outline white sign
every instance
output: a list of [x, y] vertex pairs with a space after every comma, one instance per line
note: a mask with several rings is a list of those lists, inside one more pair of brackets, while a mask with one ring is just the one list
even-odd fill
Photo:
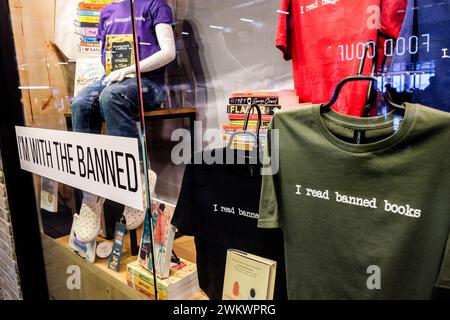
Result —
[[16, 127], [16, 133], [19, 156], [22, 169], [36, 174], [103, 197], [143, 211], [143, 203], [138, 144], [138, 140], [134, 138], [117, 137], [102, 135], [22, 127]]

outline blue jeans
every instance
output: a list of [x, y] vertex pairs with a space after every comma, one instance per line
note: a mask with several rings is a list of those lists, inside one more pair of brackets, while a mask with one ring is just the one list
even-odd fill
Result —
[[[94, 83], [83, 89], [73, 101], [71, 106], [72, 112], [72, 120], [73, 130], [77, 132], [100, 134], [103, 120], [105, 121], [107, 129], [109, 135], [127, 137], [138, 138], [139, 142], [139, 149], [141, 150], [139, 134], [136, 124], [136, 118], [140, 113], [138, 101], [137, 79], [133, 78], [127, 78], [120, 82], [114, 83], [107, 87], [102, 84], [103, 79]], [[156, 108], [162, 103], [164, 96], [164, 91], [159, 85], [152, 80], [147, 78], [142, 78], [142, 87], [144, 106], [146, 111]]]

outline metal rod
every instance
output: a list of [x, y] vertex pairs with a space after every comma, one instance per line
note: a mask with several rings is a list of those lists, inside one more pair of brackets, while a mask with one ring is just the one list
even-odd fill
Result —
[[154, 252], [153, 231], [151, 210], [146, 209], [151, 207], [151, 200], [150, 189], [148, 179], [148, 165], [147, 161], [148, 157], [146, 141], [146, 132], [143, 97], [142, 90], [142, 82], [140, 70], [139, 47], [139, 41], [136, 28], [135, 9], [135, 0], [129, 0], [130, 5], [134, 45], [134, 51], [136, 71], [136, 76], [138, 88], [138, 104], [140, 108], [141, 136], [141, 149], [143, 153], [144, 179], [146, 190], [147, 208], [144, 208], [148, 217], [151, 246], [151, 254], [153, 277], [153, 281], [155, 296], [155, 300], [158, 300], [158, 290], [157, 285], [156, 264], [154, 256]]

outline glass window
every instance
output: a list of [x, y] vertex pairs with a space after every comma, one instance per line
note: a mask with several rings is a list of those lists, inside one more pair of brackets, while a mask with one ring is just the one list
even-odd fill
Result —
[[[25, 125], [16, 135], [22, 168], [32, 172], [51, 298], [59, 299], [139, 299], [328, 299], [431, 298], [437, 283], [448, 288], [448, 214], [449, 169], [447, 164], [449, 123], [450, 47], [449, 25], [450, 1], [420, 0], [279, 0], [238, 1], [234, 0], [8, 0], [18, 69]], [[252, 259], [276, 270], [276, 278], [267, 280], [266, 292], [229, 279], [249, 276], [231, 264], [246, 264], [244, 252], [254, 255]], [[171, 291], [168, 284], [172, 279], [185, 289]], [[69, 286], [68, 275], [75, 275]], [[75, 278], [79, 269], [84, 276]]]

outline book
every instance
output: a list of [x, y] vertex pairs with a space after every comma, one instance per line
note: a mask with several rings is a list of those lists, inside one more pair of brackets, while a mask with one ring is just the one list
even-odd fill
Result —
[[97, 36], [81, 36], [80, 39], [83, 44], [83, 42], [86, 43], [90, 43], [95, 44], [100, 46], [100, 41], [95, 37]]
[[82, 22], [78, 20], [74, 20], [74, 25], [77, 27], [82, 27], [97, 28], [98, 24], [99, 23], [86, 22]]
[[101, 4], [87, 3], [85, 0], [84, 2], [80, 2], [78, 5], [78, 10], [93, 11], [101, 12], [106, 5], [107, 4]]
[[[161, 279], [157, 278], [158, 299], [175, 299], [178, 297], [183, 296], [179, 299], [185, 299], [200, 291], [198, 283], [197, 271], [196, 264], [180, 258], [180, 264], [172, 266], [169, 277], [165, 279]], [[149, 271], [141, 266], [137, 261], [127, 264], [127, 276], [128, 284], [131, 286], [141, 290], [150, 297], [154, 297], [154, 291], [153, 274]], [[194, 292], [189, 294], [189, 290]]]
[[82, 10], [78, 8], [77, 11], [77, 15], [82, 16], [100, 16], [101, 12], [99, 9], [99, 11], [87, 10]]
[[[245, 120], [246, 118], [246, 114], [229, 114], [228, 116], [229, 120]], [[261, 115], [261, 118], [262, 122], [269, 122], [271, 121], [273, 116], [271, 115]], [[257, 121], [258, 119], [258, 115], [252, 114], [249, 116], [249, 120], [252, 121]]]
[[231, 92], [230, 97], [279, 97], [292, 96], [296, 96], [296, 92], [295, 89], [283, 89], [279, 90], [247, 90], [235, 91]]
[[122, 34], [120, 35], [106, 35], [106, 61], [105, 65], [106, 75], [107, 75], [113, 71], [121, 69], [135, 64], [133, 34]]
[[[199, 293], [201, 290], [198, 284], [198, 279], [196, 279], [177, 290], [176, 292], [168, 293], [158, 290], [158, 300], [185, 300]], [[143, 281], [137, 277], [127, 272], [127, 284], [134, 289], [139, 292], [145, 295], [154, 301], [155, 297], [154, 287]]]
[[271, 260], [234, 249], [228, 249], [227, 254], [224, 281], [222, 300], [272, 300], [274, 292], [276, 272], [276, 261]]
[[75, 28], [75, 32], [77, 35], [89, 37], [96, 37], [98, 32], [98, 29], [96, 28], [76, 27]]
[[[223, 130], [226, 131], [239, 131], [243, 130], [243, 125], [226, 124], [223, 126]], [[248, 130], [256, 132], [257, 126], [248, 125], [247, 130]], [[266, 128], [261, 127], [260, 130], [260, 132], [262, 132], [266, 130]]]
[[[173, 243], [175, 235], [175, 228], [171, 223], [175, 208], [175, 206], [166, 202], [156, 199], [152, 199], [151, 207], [147, 210], [138, 258], [139, 264], [151, 272], [155, 268], [157, 276], [163, 279], [169, 277]], [[153, 245], [151, 242], [149, 212], [151, 215], [153, 239]], [[151, 256], [152, 244], [155, 262], [154, 266], [153, 264]]]
[[299, 99], [296, 94], [295, 90], [287, 89], [285, 90], [274, 90], [252, 91], [236, 91], [231, 93], [229, 100], [229, 104], [233, 105], [234, 104], [240, 105], [241, 104], [246, 104], [250, 105], [254, 104], [269, 105], [277, 105], [294, 104], [299, 102]]
[[88, 47], [80, 46], [80, 51], [81, 53], [92, 54], [100, 54], [101, 52], [101, 48], [97, 47]]
[[[246, 114], [249, 109], [252, 106], [248, 105], [228, 105], [227, 108], [227, 113], [230, 114]], [[266, 115], [272, 115], [277, 111], [281, 109], [281, 106], [277, 105], [267, 106], [269, 105], [259, 105], [259, 108], [261, 112], [261, 114]], [[252, 114], [257, 114], [257, 110], [255, 108], [252, 110]]]
[[82, 58], [77, 59], [76, 64], [75, 76], [74, 91], [74, 96], [76, 96], [86, 87], [96, 81], [101, 79], [104, 73], [104, 68], [99, 57], [88, 57]]
[[[234, 125], [238, 125], [242, 127], [244, 126], [245, 120], [231, 120], [230, 119], [229, 124]], [[258, 123], [258, 121], [254, 120], [249, 120], [248, 122], [248, 126], [252, 126], [257, 127]], [[263, 121], [261, 125], [261, 127], [266, 127], [271, 123], [268, 121]]]
[[101, 48], [101, 45], [98, 43], [92, 43], [84, 42], [80, 42], [80, 46], [83, 47], [99, 48]]
[[42, 177], [41, 182], [41, 209], [43, 209], [47, 211], [55, 213], [58, 212], [58, 182], [52, 180], [44, 177]]
[[94, 23], [98, 24], [99, 22], [99, 16], [85, 16], [79, 15], [77, 20], [81, 23]]

